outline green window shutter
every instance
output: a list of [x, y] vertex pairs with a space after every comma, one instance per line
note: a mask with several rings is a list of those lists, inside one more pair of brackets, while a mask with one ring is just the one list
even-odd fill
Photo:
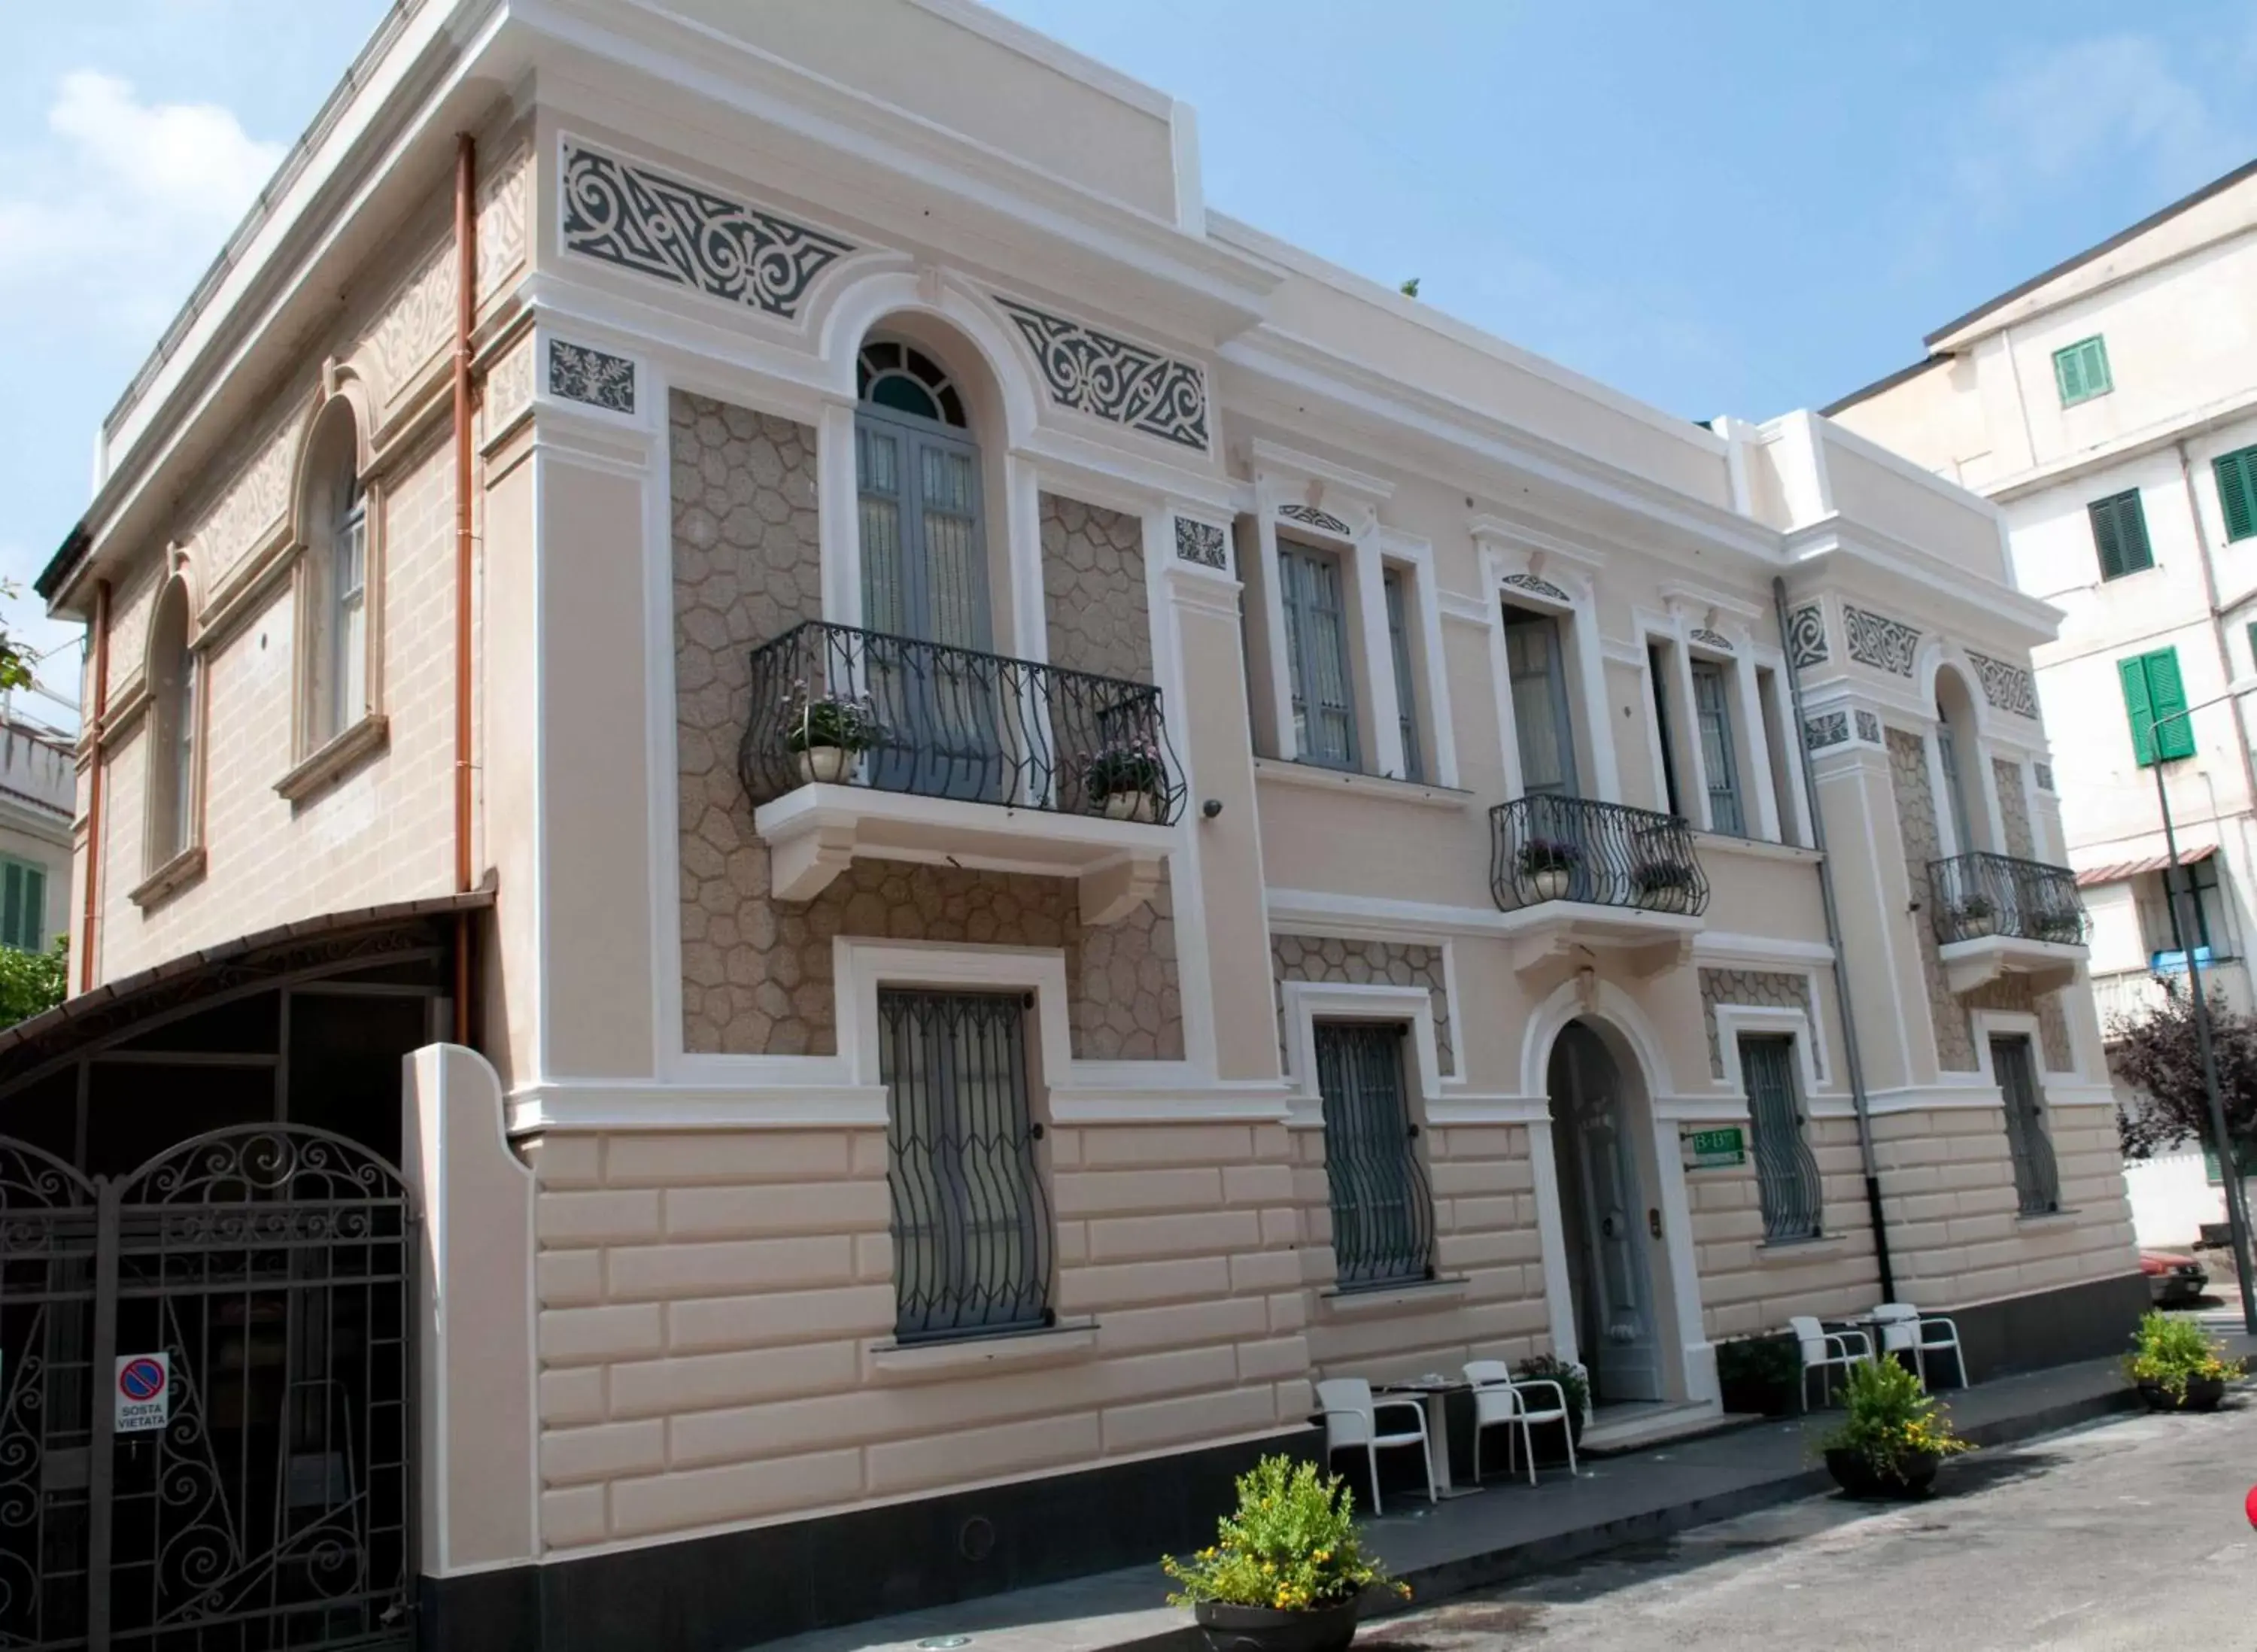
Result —
[[2104, 394], [2113, 388], [2103, 340], [2098, 335], [2055, 351], [2053, 359], [2060, 399], [2064, 406]]
[[2135, 657], [2119, 660], [2119, 675], [2137, 764], [2144, 767], [2156, 761], [2153, 738], [2153, 716], [2144, 658]]
[[2236, 540], [2257, 535], [2257, 447], [2249, 447], [2213, 459], [2213, 469], [2228, 540]]
[[2189, 707], [2174, 648], [2165, 648], [2143, 656], [2154, 725], [2153, 740], [2159, 758], [2167, 760], [2193, 757], [2196, 749], [2190, 718], [2183, 715]]
[[2103, 580], [2110, 580], [2154, 566], [2140, 494], [2136, 489], [2093, 502], [2088, 509]]
[[0, 869], [0, 944], [22, 948], [25, 866], [11, 861]]
[[24, 891], [25, 910], [24, 932], [26, 950], [45, 951], [49, 939], [45, 931], [45, 870], [36, 867], [26, 867]]

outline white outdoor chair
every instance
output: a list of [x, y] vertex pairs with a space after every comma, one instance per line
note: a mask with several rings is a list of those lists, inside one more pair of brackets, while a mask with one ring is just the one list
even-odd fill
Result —
[[1801, 1316], [1790, 1317], [1789, 1326], [1800, 1343], [1802, 1367], [1800, 1397], [1803, 1412], [1808, 1411], [1808, 1380], [1814, 1371], [1821, 1375], [1822, 1383], [1831, 1382], [1828, 1373], [1837, 1368], [1844, 1370], [1873, 1358], [1871, 1343], [1863, 1332], [1849, 1330], [1829, 1333], [1815, 1317]]
[[1910, 1352], [1923, 1386], [1927, 1386], [1926, 1359], [1928, 1352], [1950, 1352], [1956, 1387], [1966, 1387], [1964, 1359], [1955, 1322], [1946, 1316], [1924, 1314], [1911, 1303], [1893, 1303], [1877, 1305], [1871, 1316], [1878, 1326], [1883, 1355]]
[[[1368, 1380], [1341, 1377], [1318, 1382], [1315, 1388], [1326, 1426], [1327, 1460], [1336, 1451], [1361, 1446], [1366, 1453], [1372, 1486], [1372, 1510], [1375, 1515], [1383, 1513], [1376, 1451], [1381, 1448], [1415, 1445], [1419, 1449], [1431, 1503], [1438, 1501], [1423, 1401], [1414, 1398], [1384, 1398], [1375, 1401]], [[1379, 1410], [1409, 1413], [1410, 1422], [1390, 1433], [1378, 1432], [1376, 1418]]]
[[[1508, 1473], [1515, 1467], [1511, 1429], [1518, 1428], [1526, 1456], [1528, 1481], [1533, 1486], [1537, 1479], [1531, 1425], [1557, 1422], [1566, 1440], [1571, 1476], [1576, 1472], [1573, 1431], [1564, 1386], [1549, 1379], [1515, 1379], [1503, 1361], [1484, 1360], [1466, 1363], [1462, 1373], [1472, 1387], [1475, 1408], [1474, 1446], [1475, 1480], [1482, 1482], [1482, 1438], [1487, 1428], [1501, 1424], [1507, 1428]], [[1549, 1406], [1531, 1406], [1532, 1396], [1539, 1400], [1546, 1389], [1552, 1396]]]

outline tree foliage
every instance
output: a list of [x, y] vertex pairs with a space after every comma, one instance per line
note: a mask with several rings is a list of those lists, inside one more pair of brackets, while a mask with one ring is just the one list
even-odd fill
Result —
[[59, 1005], [66, 995], [67, 975], [67, 936], [59, 936], [51, 950], [35, 954], [0, 945], [0, 1027], [9, 1027]]
[[[2191, 1140], [2206, 1143], [2213, 1141], [2191, 999], [2183, 990], [2168, 995], [2154, 1011], [2140, 1019], [2119, 1020], [2111, 1031], [2122, 1041], [2111, 1060], [2115, 1075], [2137, 1093], [2119, 1113], [2119, 1133], [2126, 1154], [2140, 1159]], [[2213, 1050], [2228, 1131], [2238, 1141], [2257, 1137], [2257, 1016], [2233, 1013], [2215, 992], [2208, 994]]]

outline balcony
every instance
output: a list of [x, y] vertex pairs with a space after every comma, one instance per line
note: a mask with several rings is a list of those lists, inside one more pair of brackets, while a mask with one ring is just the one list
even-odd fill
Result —
[[751, 710], [739, 752], [739, 773], [755, 808], [755, 829], [770, 847], [772, 892], [783, 901], [811, 900], [859, 856], [1079, 878], [1084, 922], [1118, 922], [1155, 891], [1185, 799], [1180, 771], [1169, 749], [1158, 688], [916, 639], [809, 621], [762, 646], [751, 655]]
[[2087, 922], [2071, 869], [1980, 851], [1933, 862], [1928, 869], [1935, 933], [1949, 984], [1955, 992], [1964, 993], [2009, 973], [2026, 976], [2035, 992], [2054, 991], [2070, 983], [2085, 957]]
[[1492, 808], [1492, 899], [1500, 910], [1525, 921], [1516, 924], [1515, 968], [1526, 971], [1581, 947], [1622, 951], [1634, 973], [1651, 974], [1687, 961], [1710, 894], [1687, 822], [1675, 816], [1597, 801], [1552, 795], [1531, 795]]
[[[2183, 964], [2176, 969], [2147, 967], [2129, 971], [2093, 974], [2091, 981], [2096, 1007], [2105, 1042], [2112, 1044], [2121, 1041], [2115, 1030], [2122, 1023], [2143, 1020], [2174, 999], [2184, 1002], [2189, 979]], [[2204, 987], [2215, 1002], [2222, 1000], [2232, 1013], [2246, 1014], [2253, 1008], [2249, 969], [2240, 959], [2204, 957], [2200, 965]]]

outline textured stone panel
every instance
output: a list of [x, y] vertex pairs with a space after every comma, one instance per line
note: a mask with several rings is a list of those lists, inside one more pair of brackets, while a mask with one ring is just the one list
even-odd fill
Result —
[[2074, 1069], [2074, 1056], [2067, 1020], [2057, 992], [2034, 993], [2027, 977], [2005, 974], [1967, 994], [1964, 1002], [1969, 1012], [1971, 1040], [1971, 1012], [1978, 1010], [1999, 1011], [2035, 1015], [2039, 1025], [2039, 1044], [2045, 1072], [2068, 1072]]
[[2006, 853], [2030, 861], [2037, 858], [2020, 766], [2008, 759], [1993, 759], [1993, 770], [2006, 842]]
[[1711, 1076], [1722, 1079], [1726, 1074], [1716, 1010], [1720, 1004], [1799, 1010], [1815, 1020], [1806, 976], [1785, 972], [1702, 968], [1698, 971]]
[[1442, 950], [1440, 946], [1294, 935], [1277, 935], [1272, 937], [1273, 974], [1277, 988], [1281, 1034], [1284, 1027], [1282, 984], [1288, 980], [1334, 984], [1376, 984], [1426, 988], [1432, 999], [1438, 1060], [1444, 1074], [1456, 1073], [1449, 1000], [1446, 985]]
[[1928, 865], [1941, 854], [1937, 818], [1923, 738], [1897, 728], [1888, 728], [1886, 736], [1899, 824], [1906, 855], [1909, 886], [1922, 906], [1913, 924], [1921, 959], [1940, 1070], [1947, 1071], [1976, 1071], [1978, 1066], [1966, 1011], [1951, 992], [1939, 955], [1929, 905]]
[[1141, 522], [1135, 517], [1044, 492], [1040, 498], [1040, 533], [1050, 661], [1061, 667], [1146, 683], [1152, 681], [1151, 647]]

